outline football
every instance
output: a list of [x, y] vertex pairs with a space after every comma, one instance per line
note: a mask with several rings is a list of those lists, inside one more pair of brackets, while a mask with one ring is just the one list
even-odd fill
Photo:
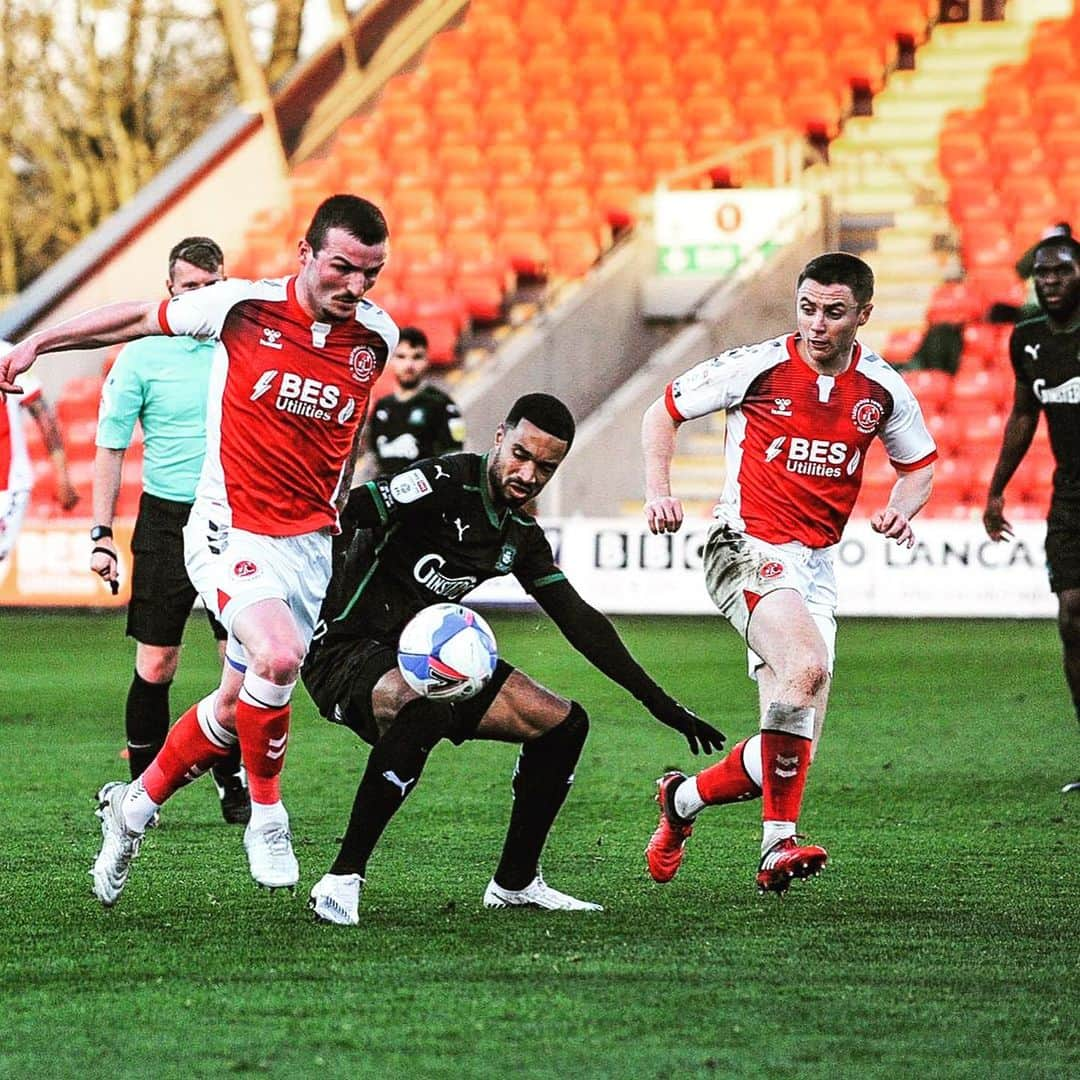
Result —
[[413, 616], [400, 635], [398, 650], [398, 667], [408, 685], [423, 696], [441, 700], [462, 700], [472, 697], [487, 684], [495, 670], [497, 653], [495, 637], [485, 620], [469, 608], [454, 603], [440, 603], [423, 609]]

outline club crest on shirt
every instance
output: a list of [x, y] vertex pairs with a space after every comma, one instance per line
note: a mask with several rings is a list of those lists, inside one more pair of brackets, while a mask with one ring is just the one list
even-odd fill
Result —
[[856, 403], [852, 411], [852, 420], [859, 432], [865, 434], [871, 434], [876, 431], [885, 412], [879, 402], [869, 398], [864, 398]]
[[786, 571], [784, 564], [776, 560], [766, 560], [758, 568], [757, 575], [758, 579], [764, 582], [772, 582], [777, 580], [785, 575]]
[[250, 560], [243, 559], [235, 563], [232, 569], [232, 574], [235, 578], [244, 579], [248, 579], [256, 576], [260, 573], [259, 566]]
[[516, 556], [516, 547], [511, 543], [506, 543], [502, 547], [495, 565], [496, 572], [501, 573], [508, 573], [512, 567]]
[[375, 353], [370, 347], [364, 345], [354, 347], [349, 356], [349, 365], [352, 376], [358, 381], [363, 382], [369, 381], [377, 368], [377, 359]]

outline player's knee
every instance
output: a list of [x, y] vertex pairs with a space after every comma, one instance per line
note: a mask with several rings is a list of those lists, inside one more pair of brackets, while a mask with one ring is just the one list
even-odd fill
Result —
[[827, 663], [824, 659], [814, 658], [803, 663], [792, 681], [793, 688], [800, 694], [808, 699], [813, 697], [825, 688], [829, 680], [829, 672]]
[[568, 712], [562, 721], [549, 729], [537, 739], [531, 742], [529, 746], [542, 747], [565, 754], [572, 753], [575, 760], [580, 753], [587, 738], [589, 727], [589, 718], [585, 709], [577, 701], [572, 701]]
[[390, 726], [395, 728], [401, 725], [408, 725], [411, 734], [419, 738], [428, 750], [444, 737], [449, 737], [453, 729], [453, 712], [451, 704], [421, 697], [409, 700], [397, 712]]
[[298, 680], [305, 654], [303, 647], [297, 643], [274, 643], [252, 657], [252, 661], [249, 669], [268, 681], [282, 686], [294, 683]]
[[177, 670], [179, 657], [179, 649], [174, 647], [152, 647], [140, 646], [136, 653], [136, 671], [142, 680], [151, 684], [158, 685], [171, 682]]

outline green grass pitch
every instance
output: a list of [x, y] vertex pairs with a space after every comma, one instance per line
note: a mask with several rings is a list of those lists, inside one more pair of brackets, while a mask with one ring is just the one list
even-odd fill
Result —
[[[502, 841], [515, 748], [495, 744], [442, 745], [372, 859], [358, 929], [316, 926], [305, 907], [306, 891], [329, 865], [366, 753], [350, 732], [323, 723], [300, 691], [284, 784], [302, 874], [298, 895], [260, 893], [249, 880], [239, 829], [222, 823], [207, 779], [178, 794], [144, 847], [119, 906], [104, 912], [91, 897], [87, 871], [100, 839], [91, 796], [103, 780], [121, 776], [122, 710], [133, 658], [120, 616], [0, 613], [0, 819], [2, 823], [0, 1076], [9, 1077], [576, 1077], [1063, 1077], [1080, 1069], [1080, 868], [1075, 837], [1080, 797], [1059, 795], [1061, 783], [1080, 774], [1080, 743], [1062, 679], [1055, 627], [1047, 622], [848, 621], [840, 626], [838, 671], [823, 746], [810, 778], [801, 828], [831, 851], [827, 872], [780, 900], [755, 895], [759, 803], [717, 808], [703, 813], [677, 880], [661, 887], [647, 879], [641, 850], [655, 824], [654, 779], [666, 768], [700, 766], [681, 741], [575, 655], [542, 616], [492, 614], [504, 656], [589, 709], [593, 724], [574, 787], [545, 854], [545, 875], [555, 886], [606, 905], [602, 915], [483, 910], [480, 900]], [[719, 620], [622, 619], [618, 622], [635, 653], [677, 697], [715, 721], [733, 741], [754, 728], [754, 697], [735, 637]], [[201, 620], [193, 622], [172, 702], [175, 714], [216, 682], [216, 660]]]

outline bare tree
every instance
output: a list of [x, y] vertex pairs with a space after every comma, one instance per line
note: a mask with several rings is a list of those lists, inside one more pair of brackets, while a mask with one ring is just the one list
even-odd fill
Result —
[[[18, 291], [127, 200], [236, 101], [234, 64], [216, 0], [0, 0], [0, 292]], [[273, 30], [262, 60], [268, 80], [276, 80], [296, 62], [302, 24], [303, 0], [278, 0], [273, 5]]]

